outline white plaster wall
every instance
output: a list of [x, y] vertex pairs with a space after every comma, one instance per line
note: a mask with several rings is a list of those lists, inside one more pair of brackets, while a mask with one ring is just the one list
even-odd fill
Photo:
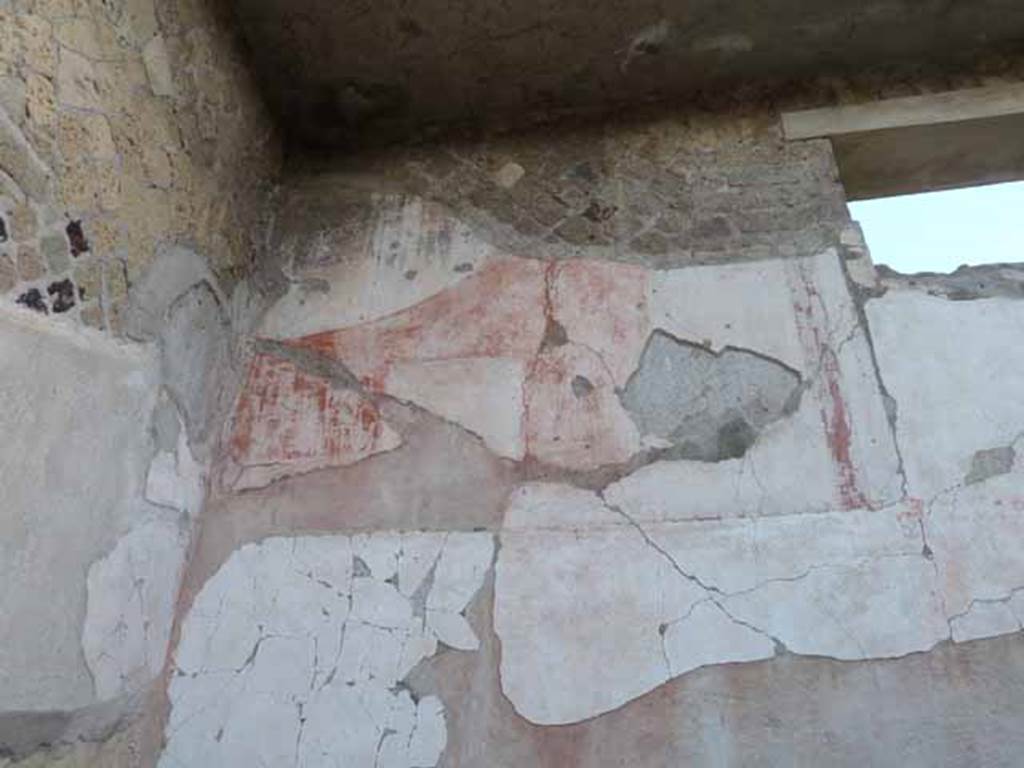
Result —
[[146, 346], [119, 344], [97, 334], [70, 330], [21, 310], [0, 311], [0, 434], [0, 638], [0, 710], [72, 709], [94, 700], [93, 684], [81, 650], [80, 637], [86, 609], [86, 576], [90, 564], [111, 550], [120, 535], [151, 512], [142, 496], [151, 449], [148, 423], [158, 389], [158, 364], [154, 351]]
[[925, 500], [962, 482], [970, 471], [975, 451], [1007, 446], [1024, 437], [1024, 302], [1000, 298], [954, 301], [912, 290], [890, 290], [884, 297], [867, 302], [866, 311], [882, 378], [897, 407], [897, 436], [902, 450], [909, 491]]

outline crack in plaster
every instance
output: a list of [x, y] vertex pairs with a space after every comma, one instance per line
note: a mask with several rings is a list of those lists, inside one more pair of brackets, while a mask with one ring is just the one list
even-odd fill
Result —
[[[417, 697], [401, 682], [418, 662], [434, 653], [445, 631], [438, 633], [424, 615], [432, 611], [461, 616], [493, 562], [493, 536], [485, 533], [378, 533], [369, 535], [278, 538], [238, 549], [199, 592], [183, 625], [169, 690], [171, 709], [162, 764], [225, 764], [250, 759], [304, 765], [323, 756], [396, 768], [435, 765], [445, 747], [444, 710], [434, 696]], [[356, 556], [367, 562], [368, 575], [354, 576]], [[416, 616], [414, 600], [422, 600], [424, 612]], [[420, 554], [433, 552], [425, 569]]]

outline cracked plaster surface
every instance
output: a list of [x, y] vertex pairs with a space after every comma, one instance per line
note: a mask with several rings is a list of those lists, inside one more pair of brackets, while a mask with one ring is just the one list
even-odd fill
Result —
[[942, 641], [985, 637], [1019, 629], [1024, 560], [1018, 552], [1020, 502], [1009, 479], [1000, 478], [1006, 485], [979, 484], [964, 491], [987, 499], [987, 503], [939, 506], [927, 512], [911, 501], [878, 511], [858, 510], [737, 520], [666, 522], [638, 521], [591, 492], [556, 484], [529, 484], [514, 492], [507, 511], [496, 569], [494, 627], [502, 643], [501, 685], [519, 713], [532, 722], [547, 725], [578, 722], [610, 711], [677, 676], [701, 666], [769, 658], [783, 652], [851, 661], [898, 657], [929, 650]]
[[865, 308], [882, 378], [897, 407], [896, 432], [903, 453], [908, 487], [913, 496], [927, 499], [971, 474], [975, 452], [1011, 446], [1024, 436], [1024, 400], [1019, 393], [1024, 376], [1024, 352], [1019, 341], [1024, 335], [1024, 314], [1020, 300], [1004, 298], [952, 301], [913, 290], [890, 289], [883, 297], [868, 301]]
[[490, 533], [381, 533], [369, 535], [274, 538], [239, 548], [199, 592], [185, 620], [174, 658], [169, 694], [171, 706], [161, 767], [206, 765], [247, 766], [256, 764], [312, 766], [357, 765], [420, 768], [437, 764], [447, 739], [443, 705], [434, 695], [416, 699], [402, 681], [418, 662], [436, 653], [440, 643], [471, 651], [479, 642], [462, 614], [491, 566], [495, 546]]
[[163, 666], [170, 634], [178, 588], [184, 565], [188, 537], [182, 526], [174, 521], [153, 520], [139, 525], [119, 540], [112, 552], [90, 566], [87, 580], [88, 604], [82, 631], [82, 649], [92, 677], [97, 699], [103, 701], [122, 694], [135, 692], [158, 675]]
[[[803, 377], [806, 394], [797, 449], [819, 464], [803, 494], [813, 508], [876, 506], [898, 499], [902, 480], [869, 347], [834, 251], [816, 257], [658, 272], [630, 265], [588, 261], [546, 262], [515, 258], [493, 259], [470, 276], [415, 305], [380, 319], [290, 340], [289, 344], [342, 362], [370, 392], [390, 395], [415, 403], [477, 434], [497, 455], [516, 460], [528, 458], [573, 471], [625, 464], [666, 445], [664, 438], [643, 432], [621, 403], [621, 392], [635, 371], [652, 331], [659, 330], [716, 352], [731, 348], [780, 362]], [[792, 459], [789, 444], [776, 447], [765, 433], [770, 464], [780, 468]], [[734, 488], [737, 469], [713, 471], [715, 487]], [[708, 469], [692, 466], [683, 471], [708, 475]], [[733, 298], [726, 302], [711, 299], [726, 294]]]
[[263, 487], [282, 477], [323, 468], [351, 464], [373, 454], [394, 449], [401, 444], [401, 436], [384, 422], [376, 406], [359, 392], [334, 386], [328, 379], [301, 371], [293, 362], [258, 352], [250, 362], [248, 376], [237, 403], [229, 445], [225, 480], [236, 490]]
[[5, 438], [0, 449], [2, 487], [0, 507], [0, 615], [7, 617], [0, 624], [0, 710], [70, 710], [94, 703], [95, 691], [80, 645], [87, 600], [86, 575], [91, 564], [114, 549], [119, 534], [150, 518], [154, 509], [142, 499], [149, 456], [153, 451], [146, 430], [158, 391], [158, 362], [153, 349], [120, 345], [94, 332], [79, 332], [49, 324], [44, 318], [15, 309], [0, 309], [0, 353], [5, 369], [0, 379], [0, 422]]

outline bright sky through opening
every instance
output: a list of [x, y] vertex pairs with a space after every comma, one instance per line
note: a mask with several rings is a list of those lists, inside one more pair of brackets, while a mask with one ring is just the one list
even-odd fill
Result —
[[986, 186], [877, 199], [850, 203], [852, 217], [861, 224], [874, 263], [884, 264], [901, 273], [935, 272], [948, 273], [963, 265], [1024, 262], [1024, 181]]

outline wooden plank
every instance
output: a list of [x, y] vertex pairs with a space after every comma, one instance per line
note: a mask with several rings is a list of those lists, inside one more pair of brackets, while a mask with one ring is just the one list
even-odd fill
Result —
[[863, 104], [808, 110], [782, 114], [785, 138], [791, 140], [831, 137], [908, 127], [917, 127], [1024, 114], [1024, 83], [1013, 84], [886, 100]]

